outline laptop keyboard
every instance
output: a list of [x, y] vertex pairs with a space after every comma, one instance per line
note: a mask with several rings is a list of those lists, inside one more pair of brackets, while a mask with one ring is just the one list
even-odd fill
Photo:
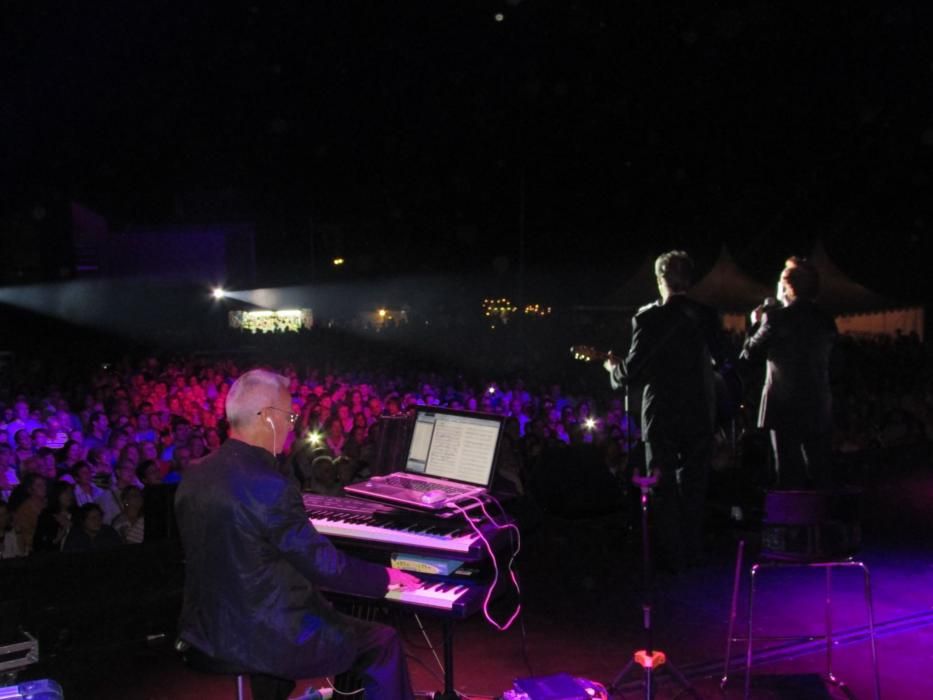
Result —
[[451, 495], [456, 495], [465, 492], [467, 489], [461, 486], [429, 482], [418, 479], [410, 478], [402, 476], [391, 476], [384, 479], [384, 483], [392, 486], [421, 492], [425, 492], [431, 490], [439, 490]]

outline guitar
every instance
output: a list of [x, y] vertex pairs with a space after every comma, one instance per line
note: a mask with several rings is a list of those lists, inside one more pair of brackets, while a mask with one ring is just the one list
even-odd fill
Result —
[[[743, 383], [734, 365], [728, 362], [721, 367], [713, 369], [716, 399], [717, 424], [724, 425], [733, 419], [737, 417], [742, 407], [743, 389]], [[609, 359], [623, 369], [622, 359], [609, 351], [603, 351], [587, 345], [573, 345], [570, 350], [574, 359], [585, 362], [599, 361]]]
[[602, 351], [587, 345], [575, 345], [570, 348], [571, 354], [575, 360], [587, 362], [610, 360], [617, 364], [621, 365], [622, 360], [611, 351]]
[[627, 379], [625, 375], [625, 366], [621, 358], [612, 353], [612, 351], [601, 351], [596, 349], [591, 346], [581, 345], [577, 345], [570, 348], [571, 353], [574, 359], [585, 362], [600, 361], [610, 360], [615, 366], [611, 373], [611, 384], [613, 389], [617, 389], [627, 384]]

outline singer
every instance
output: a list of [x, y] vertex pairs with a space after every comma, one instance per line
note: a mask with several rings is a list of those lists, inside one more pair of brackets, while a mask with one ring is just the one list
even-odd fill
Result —
[[792, 257], [786, 261], [778, 283], [778, 300], [768, 299], [752, 313], [752, 325], [740, 356], [745, 361], [767, 360], [766, 377], [759, 408], [758, 426], [770, 431], [777, 485], [784, 490], [811, 487], [828, 488], [831, 484], [831, 462], [832, 399], [829, 378], [829, 359], [837, 333], [834, 319], [814, 303], [819, 290], [819, 274], [812, 264], [801, 258]]

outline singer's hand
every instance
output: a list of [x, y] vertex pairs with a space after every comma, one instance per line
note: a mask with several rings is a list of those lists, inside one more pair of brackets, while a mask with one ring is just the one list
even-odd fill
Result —
[[616, 362], [611, 356], [604, 361], [603, 366], [611, 375], [615, 371], [618, 366], [618, 362]]
[[754, 309], [750, 314], [750, 318], [752, 325], [757, 325], [761, 320], [765, 311], [784, 305], [780, 301], [772, 297], [768, 297], [764, 299], [763, 303]]

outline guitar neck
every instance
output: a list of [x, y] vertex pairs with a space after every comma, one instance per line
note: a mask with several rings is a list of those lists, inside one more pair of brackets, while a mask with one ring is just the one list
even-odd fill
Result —
[[574, 359], [586, 362], [610, 360], [616, 363], [620, 363], [620, 359], [610, 351], [602, 351], [589, 346], [571, 346], [571, 353]]

